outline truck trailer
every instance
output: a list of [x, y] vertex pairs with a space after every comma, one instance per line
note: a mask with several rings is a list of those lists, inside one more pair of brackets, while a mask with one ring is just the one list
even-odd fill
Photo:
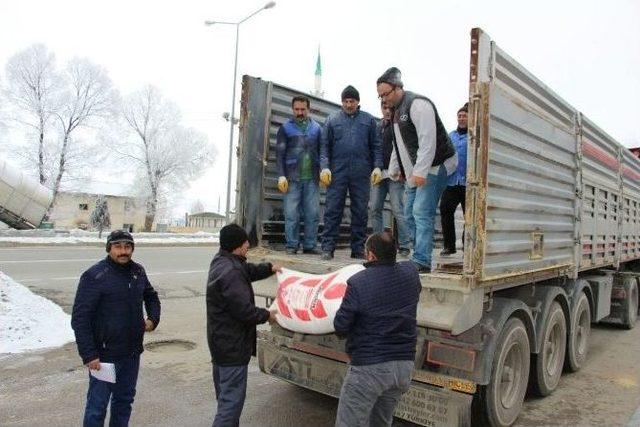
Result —
[[[471, 30], [469, 85], [469, 136], [463, 261], [444, 265], [421, 277], [422, 289], [417, 315], [418, 337], [412, 386], [399, 403], [395, 416], [425, 426], [478, 425], [507, 426], [517, 421], [527, 389], [545, 397], [558, 387], [563, 370], [578, 371], [587, 359], [591, 323], [611, 321], [631, 330], [638, 315], [638, 282], [640, 263], [640, 160], [508, 55], [481, 28]], [[253, 260], [267, 258], [294, 269], [322, 274], [354, 261], [345, 256], [327, 262], [305, 256], [289, 256], [267, 249], [277, 244], [283, 228], [282, 195], [276, 190], [275, 137], [278, 128], [290, 115], [290, 99], [298, 92], [281, 85], [244, 75], [238, 153], [238, 221], [248, 230], [252, 244], [264, 247], [251, 253]], [[292, 332], [275, 325], [258, 336], [258, 358], [261, 371], [290, 382], [337, 398], [348, 361], [343, 340], [333, 334], [309, 335]], [[341, 107], [311, 96], [311, 116], [322, 124], [326, 116]], [[257, 292], [268, 299], [275, 298], [275, 287]], [[348, 213], [342, 228], [348, 230]]]

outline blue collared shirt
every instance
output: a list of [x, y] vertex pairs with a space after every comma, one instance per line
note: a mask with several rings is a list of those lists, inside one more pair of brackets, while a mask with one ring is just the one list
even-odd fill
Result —
[[458, 162], [456, 170], [453, 174], [449, 176], [448, 182], [448, 186], [455, 186], [457, 185], [466, 186], [467, 151], [467, 133], [461, 134], [456, 130], [450, 133], [449, 135], [452, 142], [458, 155]]

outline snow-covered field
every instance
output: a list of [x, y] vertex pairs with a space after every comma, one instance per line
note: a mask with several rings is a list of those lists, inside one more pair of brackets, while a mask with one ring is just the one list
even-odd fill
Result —
[[36, 295], [24, 286], [16, 282], [0, 271], [0, 353], [19, 353], [31, 350], [61, 346], [75, 339], [70, 324], [70, 316], [63, 311], [58, 305], [43, 297]]
[[[75, 229], [67, 232], [62, 232], [51, 230], [0, 230], [0, 243], [47, 244], [89, 244], [106, 243], [106, 238], [110, 232], [103, 232], [102, 238], [98, 238], [98, 233]], [[214, 244], [218, 243], [218, 234], [201, 232], [189, 234], [165, 233], [133, 233], [134, 241], [140, 244], [156, 244], [169, 245], [175, 243], [210, 243]]]

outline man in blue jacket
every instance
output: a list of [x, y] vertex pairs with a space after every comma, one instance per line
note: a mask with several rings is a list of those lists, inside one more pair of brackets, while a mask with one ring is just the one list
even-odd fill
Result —
[[[112, 383], [99, 380], [90, 375], [83, 426], [103, 426], [107, 408], [111, 399], [110, 426], [128, 426], [135, 394], [141, 354], [143, 350], [143, 334], [155, 330], [160, 320], [160, 303], [157, 293], [150, 283], [143, 267], [131, 260], [134, 247], [133, 237], [128, 232], [117, 230], [108, 235], [106, 248], [108, 256], [84, 272], [81, 276], [73, 307], [71, 324], [75, 334], [78, 350], [84, 364], [91, 370], [100, 370], [101, 362], [115, 364], [116, 382]], [[143, 317], [143, 303], [148, 318]]]
[[466, 104], [458, 110], [457, 115], [458, 126], [456, 130], [451, 132], [449, 136], [455, 148], [458, 158], [458, 163], [456, 171], [448, 178], [448, 184], [441, 197], [440, 206], [441, 221], [444, 243], [444, 247], [439, 255], [446, 256], [451, 255], [456, 253], [456, 241], [455, 222], [454, 217], [458, 204], [461, 204], [464, 215], [465, 210], [466, 186], [467, 144], [468, 103], [464, 103]]
[[340, 427], [373, 426], [391, 426], [395, 409], [400, 398], [410, 387], [415, 358], [417, 335], [416, 325], [417, 307], [421, 286], [417, 268], [411, 261], [396, 263], [396, 251], [394, 239], [388, 232], [371, 235], [366, 243], [366, 269], [353, 275], [347, 282], [348, 286], [342, 303], [334, 319], [334, 328], [338, 335], [347, 337], [346, 350], [351, 359], [342, 387], [335, 425]]
[[321, 181], [327, 188], [324, 217], [324, 227], [322, 245], [322, 259], [332, 259], [343, 214], [347, 193], [349, 194], [351, 213], [351, 258], [364, 258], [364, 246], [366, 234], [368, 206], [371, 184], [376, 185], [382, 180], [382, 144], [380, 136], [376, 129], [376, 121], [370, 114], [360, 110], [359, 104], [360, 100], [359, 93], [353, 86], [347, 86], [341, 94], [342, 109], [328, 117], [322, 130], [320, 147]]
[[288, 254], [296, 254], [299, 247], [299, 225], [301, 213], [304, 221], [304, 230], [303, 253], [312, 254], [320, 254], [316, 248], [319, 217], [319, 192], [318, 188], [319, 170], [319, 152], [321, 128], [317, 122], [308, 117], [310, 109], [310, 100], [305, 96], [295, 96], [292, 100], [293, 117], [280, 126], [276, 139], [276, 164], [279, 176], [278, 183], [278, 189], [284, 196], [286, 250]]

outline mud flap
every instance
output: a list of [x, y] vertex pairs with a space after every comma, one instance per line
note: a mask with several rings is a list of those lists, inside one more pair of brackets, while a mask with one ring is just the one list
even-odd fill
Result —
[[[347, 366], [343, 363], [283, 347], [265, 340], [258, 340], [258, 358], [261, 371], [300, 386], [338, 398]], [[470, 426], [470, 411], [472, 399], [471, 395], [420, 383], [414, 381], [410, 390], [404, 395], [395, 412], [395, 416], [423, 426], [435, 427], [456, 426]]]

